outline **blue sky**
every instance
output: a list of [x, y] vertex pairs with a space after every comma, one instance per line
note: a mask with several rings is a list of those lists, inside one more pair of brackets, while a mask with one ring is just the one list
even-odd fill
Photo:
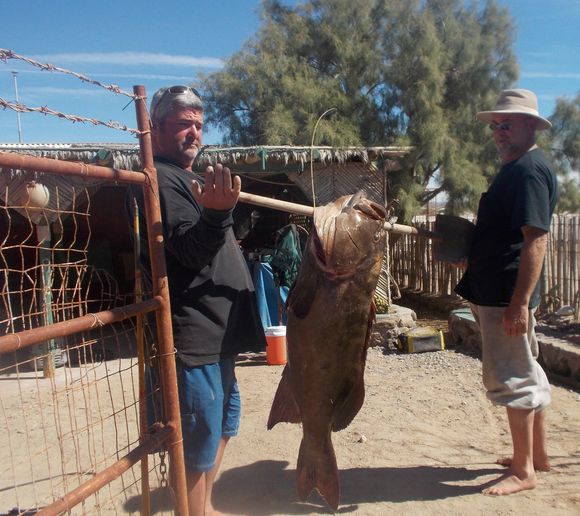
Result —
[[[199, 71], [210, 72], [219, 69], [223, 59], [240, 50], [245, 41], [253, 35], [259, 25], [259, 0], [175, 0], [130, 2], [125, 0], [102, 0], [95, 2], [60, 0], [5, 0], [2, 4], [3, 25], [0, 34], [0, 47], [30, 58], [80, 73], [107, 84], [115, 84], [130, 92], [134, 84], [143, 84], [151, 95], [160, 86], [194, 82]], [[580, 89], [580, 0], [500, 0], [501, 4], [509, 8], [517, 26], [515, 49], [520, 65], [520, 77], [516, 86], [533, 90], [538, 94], [541, 114], [551, 116], [557, 96], [574, 97]], [[17, 71], [17, 83], [20, 102], [31, 107], [46, 106], [56, 111], [106, 121], [112, 120], [136, 128], [134, 109], [132, 105], [123, 110], [129, 99], [86, 84], [70, 76], [42, 71], [19, 60], [0, 62], [0, 97], [12, 103], [15, 99], [13, 71]], [[21, 113], [22, 142], [136, 142], [130, 133], [92, 125], [69, 122], [36, 113]], [[0, 143], [18, 142], [17, 115], [13, 110], [0, 110]], [[204, 134], [204, 144], [219, 143], [219, 130], [210, 130]]]

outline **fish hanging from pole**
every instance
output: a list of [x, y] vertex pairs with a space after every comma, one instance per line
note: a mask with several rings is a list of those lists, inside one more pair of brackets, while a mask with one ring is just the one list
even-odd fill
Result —
[[362, 191], [339, 199], [314, 210], [314, 225], [308, 240], [298, 276], [287, 300], [287, 332], [288, 360], [273, 401], [267, 425], [269, 430], [279, 422], [301, 423], [303, 430], [297, 464], [297, 486], [300, 499], [304, 501], [313, 489], [317, 489], [329, 506], [336, 510], [339, 504], [340, 488], [337, 463], [330, 432], [342, 430], [348, 426], [361, 408], [364, 400], [364, 372], [369, 338], [375, 314], [373, 295], [379, 276], [384, 253], [386, 236], [385, 222], [386, 212], [384, 207], [367, 199]]

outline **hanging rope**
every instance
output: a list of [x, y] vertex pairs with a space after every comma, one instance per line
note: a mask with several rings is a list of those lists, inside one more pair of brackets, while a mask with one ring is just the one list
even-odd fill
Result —
[[325, 111], [318, 119], [313, 130], [312, 134], [310, 150], [310, 165], [311, 181], [312, 197], [313, 207], [316, 207], [316, 199], [314, 183], [313, 168], [313, 157], [314, 141], [315, 135], [318, 125], [324, 116], [331, 112], [336, 110], [337, 108], [333, 107]]

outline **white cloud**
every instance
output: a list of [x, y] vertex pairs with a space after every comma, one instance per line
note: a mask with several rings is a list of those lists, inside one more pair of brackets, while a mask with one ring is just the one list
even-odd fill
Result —
[[27, 87], [22, 90], [23, 95], [34, 96], [40, 93], [44, 96], [51, 95], [82, 96], [98, 96], [103, 94], [103, 90], [97, 89], [68, 88], [48, 87]]
[[537, 72], [527, 71], [523, 70], [521, 76], [527, 78], [536, 78], [559, 79], [565, 79], [580, 80], [580, 73], [572, 73], [550, 72]]
[[91, 74], [92, 77], [100, 77], [111, 78], [109, 77], [128, 79], [144, 79], [148, 80], [171, 81], [180, 81], [189, 83], [193, 81], [193, 76], [183, 76], [160, 74], [155, 74], [135, 73], [131, 74], [125, 73], [116, 73], [113, 72], [109, 73], [99, 73]]
[[[175, 75], [152, 73], [144, 73], [137, 71], [133, 73], [101, 72], [95, 73], [89, 73], [91, 79], [104, 78], [108, 80], [112, 78], [123, 79], [139, 79], [165, 81], [172, 81], [188, 83], [192, 82], [195, 76], [193, 75]], [[21, 68], [16, 70], [18, 75], [33, 74], [47, 76], [47, 72], [37, 69], [25, 69]], [[0, 63], [0, 73], [12, 73], [12, 69], [1, 69], [2, 63]]]
[[205, 68], [219, 68], [223, 67], [223, 60], [211, 57], [196, 57], [181, 55], [173, 55], [161, 53], [135, 52], [112, 52], [110, 53], [65, 53], [38, 55], [33, 56], [33, 59], [43, 62], [58, 63], [61, 68], [60, 63], [74, 63], [97, 64], [120, 65], [146, 65], [153, 66], [157, 65]]

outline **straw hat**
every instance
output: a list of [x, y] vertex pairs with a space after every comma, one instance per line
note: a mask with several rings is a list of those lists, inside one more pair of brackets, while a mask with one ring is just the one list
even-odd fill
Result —
[[531, 91], [523, 89], [509, 89], [502, 91], [494, 109], [490, 111], [481, 111], [476, 114], [477, 119], [485, 123], [491, 123], [494, 115], [499, 114], [523, 114], [535, 117], [538, 121], [537, 130], [546, 130], [552, 127], [551, 122], [539, 115], [537, 98], [535, 94]]

